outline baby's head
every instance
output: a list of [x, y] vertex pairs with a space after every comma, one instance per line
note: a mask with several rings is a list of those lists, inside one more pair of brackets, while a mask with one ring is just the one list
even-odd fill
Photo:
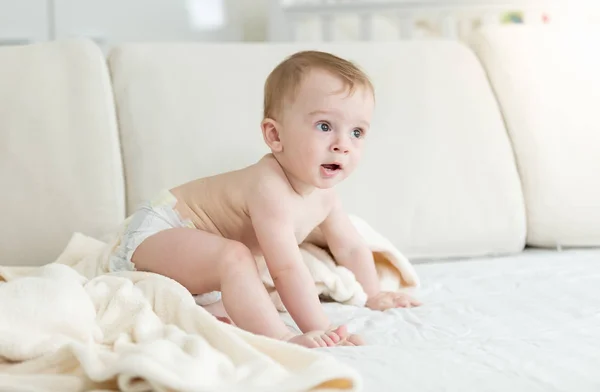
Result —
[[292, 55], [279, 64], [267, 78], [264, 90], [264, 115], [262, 130], [265, 141], [285, 171], [296, 191], [309, 190], [314, 187], [327, 188], [334, 186], [352, 173], [360, 159], [365, 137], [368, 133], [374, 106], [374, 89], [367, 75], [350, 62], [328, 53], [315, 51], [304, 51]]

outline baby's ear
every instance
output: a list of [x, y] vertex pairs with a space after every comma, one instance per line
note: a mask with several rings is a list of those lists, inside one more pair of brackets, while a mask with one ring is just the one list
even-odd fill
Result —
[[280, 139], [279, 127], [280, 125], [274, 120], [269, 118], [265, 118], [261, 123], [261, 127], [263, 136], [265, 142], [268, 146], [273, 152], [280, 152], [284, 149]]

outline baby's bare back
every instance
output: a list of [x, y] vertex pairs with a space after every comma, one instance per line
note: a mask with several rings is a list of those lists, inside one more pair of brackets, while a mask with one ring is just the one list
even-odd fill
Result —
[[325, 219], [331, 208], [331, 191], [316, 189], [312, 194], [303, 197], [294, 192], [277, 161], [271, 155], [267, 155], [255, 164], [242, 169], [191, 181], [171, 190], [178, 202], [175, 208], [183, 218], [190, 218], [197, 229], [209, 232], [245, 244], [256, 255], [262, 254], [252, 224], [252, 219], [261, 219], [256, 216], [251, 217], [248, 211], [248, 198], [257, 196], [253, 193], [266, 188], [257, 186], [261, 181], [280, 182], [288, 186], [277, 186], [280, 201], [293, 216], [296, 239], [300, 243]]

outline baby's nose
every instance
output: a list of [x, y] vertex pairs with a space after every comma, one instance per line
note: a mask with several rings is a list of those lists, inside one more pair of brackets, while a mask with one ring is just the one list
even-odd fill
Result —
[[345, 144], [343, 141], [338, 141], [332, 145], [332, 151], [338, 153], [346, 154], [349, 153], [349, 147], [346, 142]]

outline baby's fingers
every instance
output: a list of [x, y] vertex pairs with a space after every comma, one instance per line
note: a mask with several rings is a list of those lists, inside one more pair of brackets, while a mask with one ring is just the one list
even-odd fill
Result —
[[339, 339], [345, 339], [348, 335], [348, 331], [346, 326], [344, 325], [342, 325], [332, 331], [331, 331], [339, 337]]
[[405, 308], [411, 306], [411, 303], [408, 297], [401, 295], [400, 296], [396, 296], [394, 299], [394, 303], [395, 307], [400, 307]]
[[418, 299], [410, 298], [411, 302], [410, 300], [412, 306], [421, 306], [422, 304], [423, 303], [417, 300]]
[[334, 344], [336, 344], [341, 340], [342, 340], [338, 334], [332, 331], [328, 331], [325, 336], [331, 340]]
[[317, 343], [317, 345], [320, 347], [327, 347], [328, 345], [321, 336], [317, 336], [312, 339]]
[[348, 334], [347, 327], [346, 328], [345, 324], [334, 329], [329, 330], [325, 332], [326, 335], [336, 343], [337, 343], [347, 338]]
[[347, 341], [353, 345], [358, 346], [360, 346], [365, 345], [365, 342], [361, 336], [357, 335], [350, 335], [347, 340]]
[[334, 342], [334, 341], [331, 337], [326, 334], [322, 334], [324, 335], [321, 335], [321, 339], [325, 342], [327, 346], [335, 346], [337, 342]]

